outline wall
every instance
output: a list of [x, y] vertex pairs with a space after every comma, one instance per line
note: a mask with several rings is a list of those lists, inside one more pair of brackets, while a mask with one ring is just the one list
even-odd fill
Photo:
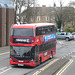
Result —
[[9, 45], [10, 41], [10, 28], [13, 23], [14, 25], [14, 9], [12, 8], [0, 7], [0, 47], [7, 46]]
[[6, 19], [5, 16], [6, 18], [5, 8], [0, 8], [0, 46], [5, 46], [6, 44]]
[[9, 38], [10, 40], [10, 29], [12, 24], [14, 24], [14, 9], [10, 8], [7, 8], [6, 11], [6, 45], [8, 46], [10, 42]]

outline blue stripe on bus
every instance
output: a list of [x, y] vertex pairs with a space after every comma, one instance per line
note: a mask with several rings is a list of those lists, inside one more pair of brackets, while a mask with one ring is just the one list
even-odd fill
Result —
[[55, 34], [53, 34], [45, 36], [45, 42], [46, 42], [50, 40], [55, 39]]

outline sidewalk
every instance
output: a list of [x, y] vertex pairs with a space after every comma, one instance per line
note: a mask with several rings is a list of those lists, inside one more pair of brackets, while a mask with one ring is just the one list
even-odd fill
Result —
[[0, 47], [0, 54], [5, 52], [9, 52], [10, 50], [10, 46], [6, 46], [4, 47]]

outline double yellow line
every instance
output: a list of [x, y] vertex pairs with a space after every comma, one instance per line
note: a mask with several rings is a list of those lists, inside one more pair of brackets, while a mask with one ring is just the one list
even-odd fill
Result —
[[72, 64], [73, 60], [71, 58], [70, 60], [59, 72], [55, 75], [60, 75]]
[[[33, 75], [38, 75], [47, 68], [54, 63], [60, 59], [56, 59], [54, 60], [39, 70], [34, 73]], [[73, 60], [71, 58], [68, 63], [55, 75], [61, 75], [73, 62]]]
[[33, 74], [33, 75], [37, 75], [41, 73], [43, 71], [54, 63], [59, 60], [59, 59], [60, 58], [56, 59], [51, 62], [42, 68], [38, 71]]

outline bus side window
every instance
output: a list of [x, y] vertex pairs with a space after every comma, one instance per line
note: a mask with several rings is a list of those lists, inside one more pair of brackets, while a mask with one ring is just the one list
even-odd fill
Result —
[[51, 30], [50, 31], [50, 26], [48, 26], [47, 29], [47, 34], [49, 34]]
[[45, 33], [48, 34], [48, 27], [49, 26], [45, 27]]
[[36, 36], [42, 35], [42, 29], [43, 28], [40, 27], [36, 28]]
[[36, 28], [36, 36], [38, 36], [39, 35], [38, 30], [38, 28]]
[[54, 30], [54, 27], [52, 26], [50, 26], [51, 32], [55, 31]]
[[42, 27], [40, 27], [38, 33], [39, 31], [39, 35], [42, 35]]
[[42, 27], [42, 35], [46, 34], [45, 27]]
[[54, 27], [54, 32], [56, 32], [56, 30], [57, 30], [55, 26]]

